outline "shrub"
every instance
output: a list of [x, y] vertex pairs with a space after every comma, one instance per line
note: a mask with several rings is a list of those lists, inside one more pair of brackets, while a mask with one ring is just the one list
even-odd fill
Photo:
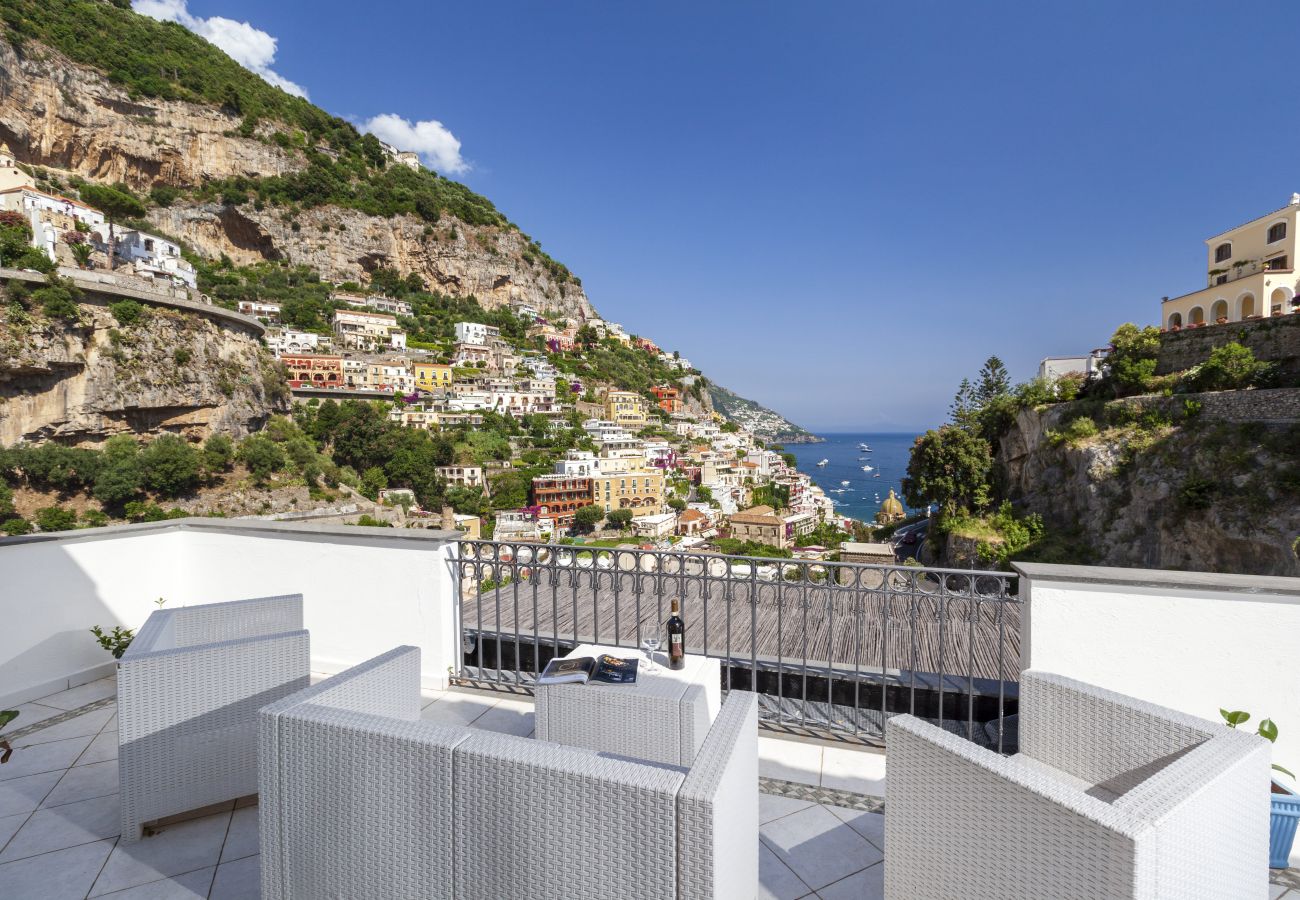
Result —
[[139, 463], [145, 485], [162, 496], [173, 497], [188, 493], [198, 486], [200, 472], [200, 456], [187, 441], [175, 435], [163, 435], [150, 443], [139, 453]]
[[79, 320], [80, 312], [77, 303], [78, 292], [61, 283], [55, 283], [37, 290], [32, 294], [33, 301], [40, 304], [42, 311], [48, 318], [72, 322]]
[[139, 302], [128, 298], [109, 304], [109, 310], [119, 324], [126, 327], [132, 326], [138, 323], [144, 312], [144, 308]]
[[1257, 360], [1251, 349], [1236, 342], [1230, 342], [1213, 350], [1208, 360], [1200, 366], [1191, 377], [1196, 390], [1208, 391], [1239, 390], [1255, 385], [1271, 368], [1270, 364]]
[[106, 526], [109, 522], [109, 518], [106, 513], [99, 509], [92, 508], [83, 511], [80, 517], [81, 523], [87, 527], [101, 527]]
[[102, 648], [109, 652], [116, 659], [120, 659], [129, 647], [134, 635], [133, 630], [117, 626], [107, 633], [99, 626], [92, 626], [90, 630]]
[[252, 435], [240, 443], [236, 457], [247, 466], [258, 484], [266, 484], [273, 473], [284, 468], [286, 464], [286, 457], [280, 446], [269, 438], [262, 435]]
[[12, 490], [6, 482], [0, 479], [0, 521], [3, 521], [15, 515], [15, 507], [13, 501], [13, 494]]
[[174, 507], [170, 510], [166, 510], [154, 503], [142, 501], [133, 501], [126, 504], [124, 508], [124, 516], [132, 522], [152, 522], [185, 517], [189, 515], [183, 510]]
[[72, 530], [76, 527], [77, 517], [75, 511], [55, 506], [39, 509], [35, 516], [35, 522], [42, 532], [52, 532]]
[[118, 509], [139, 495], [143, 481], [139, 458], [139, 448], [134, 438], [128, 435], [118, 435], [106, 441], [103, 456], [103, 465], [94, 481], [93, 494], [107, 509]]
[[1099, 430], [1097, 424], [1092, 418], [1085, 416], [1081, 416], [1072, 419], [1059, 430], [1050, 430], [1047, 434], [1048, 443], [1055, 447], [1064, 446], [1074, 446], [1089, 438], [1096, 436]]
[[1194, 510], [1202, 510], [1210, 508], [1213, 504], [1219, 487], [1213, 480], [1197, 475], [1190, 475], [1185, 480], [1179, 491], [1179, 502], [1185, 509]]
[[224, 472], [230, 469], [235, 454], [233, 441], [227, 436], [223, 434], [213, 434], [207, 438], [203, 445], [202, 456], [204, 468], [211, 473]]
[[15, 536], [28, 534], [34, 529], [31, 523], [21, 518], [11, 518], [0, 524], [0, 528], [6, 535]]

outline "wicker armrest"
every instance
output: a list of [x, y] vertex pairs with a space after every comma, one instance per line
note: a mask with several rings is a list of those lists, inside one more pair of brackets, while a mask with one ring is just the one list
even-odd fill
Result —
[[708, 897], [717, 900], [751, 900], [758, 892], [758, 814], [757, 695], [751, 692], [732, 690], [703, 743], [678, 794], [678, 824], [680, 849], [677, 859], [680, 897]]
[[135, 659], [149, 653], [191, 647], [196, 647], [253, 637], [262, 637], [303, 630], [303, 598], [301, 593], [157, 610], [151, 614], [123, 656], [123, 660]]
[[885, 826], [885, 896], [891, 900], [939, 900], [956, 897], [972, 900], [1052, 897], [1064, 900], [1131, 896], [1136, 867], [1136, 841], [1119, 814], [1106, 803], [1022, 760], [1002, 756], [905, 714], [888, 720], [886, 734], [888, 769]]
[[1089, 782], [1103, 785], [1121, 795], [1173, 760], [1223, 731], [1202, 719], [1058, 675], [1030, 670], [1022, 673], [1020, 684], [1020, 752]]

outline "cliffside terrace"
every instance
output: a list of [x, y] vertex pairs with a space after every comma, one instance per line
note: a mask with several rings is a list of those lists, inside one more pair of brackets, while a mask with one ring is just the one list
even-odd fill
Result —
[[[1300, 757], [1300, 687], [1291, 675], [1300, 647], [1300, 581], [1282, 578], [1026, 564], [1007, 574], [467, 541], [443, 532], [187, 519], [0, 540], [0, 602], [7, 638], [0, 650], [0, 706], [21, 712], [3, 734], [16, 749], [0, 770], [0, 882], [9, 896], [258, 896], [261, 888], [257, 797], [248, 796], [153, 823], [140, 843], [120, 836], [116, 665], [88, 633], [90, 625], [140, 627], [155, 609], [300, 592], [314, 682], [405, 644], [420, 649], [421, 720], [535, 738], [536, 672], [551, 658], [588, 642], [634, 650], [677, 598], [682, 601], [688, 655], [718, 660], [722, 692], [756, 691], [759, 699], [759, 897], [883, 897], [889, 757], [881, 750], [886, 719], [908, 712], [966, 741], [1012, 757], [1019, 748], [1020, 680], [1024, 669], [1054, 672], [1211, 720], [1221, 706], [1273, 717], [1280, 731], [1273, 758], [1284, 765]], [[1273, 870], [1268, 887], [1261, 858], [1259, 879], [1206, 897], [1300, 897], [1293, 870]], [[969, 896], [1004, 896], [981, 887]]]

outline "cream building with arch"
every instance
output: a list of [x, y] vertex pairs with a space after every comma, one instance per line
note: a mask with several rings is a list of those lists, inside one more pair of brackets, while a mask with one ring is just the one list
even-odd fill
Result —
[[1289, 314], [1297, 291], [1296, 259], [1300, 246], [1297, 235], [1300, 216], [1300, 194], [1293, 194], [1287, 206], [1207, 239], [1207, 288], [1162, 301], [1161, 327], [1166, 330]]

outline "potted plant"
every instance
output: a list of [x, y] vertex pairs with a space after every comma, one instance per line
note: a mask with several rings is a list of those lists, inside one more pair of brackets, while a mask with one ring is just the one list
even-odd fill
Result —
[[[1274, 868], [1288, 868], [1289, 857], [1300, 819], [1300, 796], [1294, 793], [1272, 781], [1269, 865]], [[1260, 721], [1255, 733], [1271, 742], [1275, 742], [1278, 734], [1277, 725], [1267, 718]], [[1230, 728], [1234, 728], [1250, 719], [1250, 714], [1244, 711], [1231, 711], [1220, 709], [1221, 715]], [[1279, 765], [1273, 764], [1272, 769], [1295, 779], [1294, 773]]]

